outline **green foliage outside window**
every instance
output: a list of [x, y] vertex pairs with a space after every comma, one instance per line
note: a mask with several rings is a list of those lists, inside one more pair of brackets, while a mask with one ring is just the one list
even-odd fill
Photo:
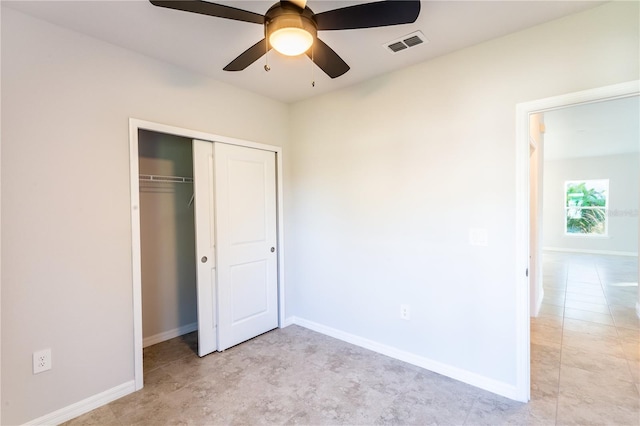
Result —
[[607, 194], [608, 181], [585, 181], [581, 182], [566, 182], [566, 234], [577, 234], [606, 235], [606, 216]]

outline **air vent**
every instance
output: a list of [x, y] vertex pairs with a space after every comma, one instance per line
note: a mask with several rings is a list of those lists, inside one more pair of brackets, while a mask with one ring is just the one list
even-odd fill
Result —
[[396, 42], [391, 44], [387, 47], [390, 49], [395, 53], [408, 48], [409, 47], [402, 42]]
[[428, 43], [428, 41], [424, 35], [421, 31], [416, 31], [416, 32], [406, 35], [398, 39], [384, 44], [383, 47], [393, 54], [397, 53], [424, 43]]
[[403, 40], [406, 45], [410, 47], [416, 46], [417, 45], [423, 43], [423, 41], [420, 37], [416, 36], [413, 36]]

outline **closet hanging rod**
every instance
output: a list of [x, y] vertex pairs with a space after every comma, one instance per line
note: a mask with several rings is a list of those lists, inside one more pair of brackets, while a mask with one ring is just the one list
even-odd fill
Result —
[[173, 183], [193, 183], [193, 177], [167, 176], [157, 175], [139, 174], [139, 180], [142, 181], [152, 182]]

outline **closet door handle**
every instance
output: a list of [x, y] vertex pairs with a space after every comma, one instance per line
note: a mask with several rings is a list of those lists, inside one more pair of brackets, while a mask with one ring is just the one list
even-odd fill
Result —
[[273, 247], [272, 246], [270, 250], [272, 253], [275, 252], [275, 248]]
[[206, 263], [208, 259], [206, 256], [204, 256], [201, 258], [201, 262], [203, 263]]

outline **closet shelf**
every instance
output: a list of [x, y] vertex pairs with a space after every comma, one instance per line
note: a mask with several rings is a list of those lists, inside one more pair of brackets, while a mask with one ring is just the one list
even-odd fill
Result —
[[171, 183], [193, 183], [193, 177], [168, 176], [156, 175], [140, 174], [138, 180], [148, 182]]

